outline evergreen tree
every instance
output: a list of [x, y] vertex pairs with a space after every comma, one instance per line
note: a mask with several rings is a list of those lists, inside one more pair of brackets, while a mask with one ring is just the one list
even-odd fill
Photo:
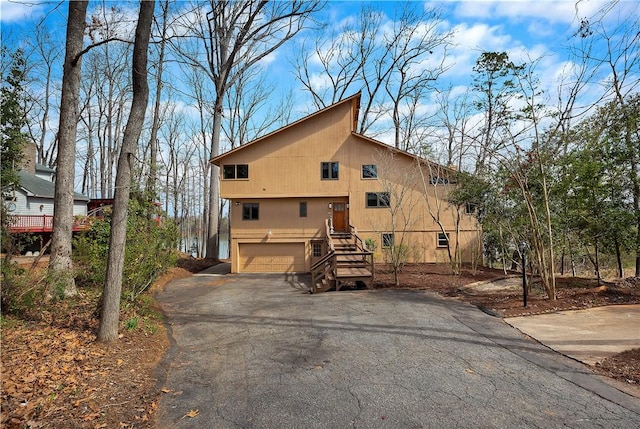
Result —
[[26, 114], [24, 106], [24, 86], [26, 70], [26, 63], [23, 51], [17, 50], [11, 54], [6, 47], [2, 47], [1, 55], [2, 59], [2, 85], [0, 89], [0, 140], [1, 146], [0, 159], [1, 163], [0, 174], [0, 184], [3, 189], [18, 182], [17, 173], [20, 169], [20, 163], [22, 159], [22, 152], [28, 138], [25, 131], [26, 121]]

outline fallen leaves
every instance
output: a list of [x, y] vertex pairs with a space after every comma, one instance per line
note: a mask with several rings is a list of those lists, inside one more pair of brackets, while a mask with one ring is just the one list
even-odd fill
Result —
[[[155, 380], [151, 376], [158, 360], [162, 357], [166, 344], [163, 334], [146, 338], [144, 342], [138, 340], [136, 336], [145, 336], [141, 331], [128, 332], [125, 339], [116, 344], [108, 345], [96, 343], [94, 334], [86, 330], [52, 326], [45, 323], [31, 324], [16, 324], [2, 328], [3, 342], [1, 381], [2, 389], [0, 397], [2, 409], [1, 426], [6, 428], [41, 427], [72, 428], [143, 427], [153, 427], [150, 417], [156, 406], [154, 399], [149, 393], [155, 390]], [[108, 404], [126, 404], [117, 407]]]
[[199, 415], [199, 410], [195, 409], [193, 410], [191, 410], [187, 413], [186, 413], [184, 417], [194, 418], [195, 417]]

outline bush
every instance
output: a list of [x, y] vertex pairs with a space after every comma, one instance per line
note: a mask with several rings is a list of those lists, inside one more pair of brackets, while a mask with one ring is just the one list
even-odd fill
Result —
[[[159, 213], [157, 207], [138, 198], [132, 198], [129, 203], [129, 210], [123, 279], [123, 296], [132, 301], [151, 284], [156, 278], [170, 267], [176, 265], [177, 255], [176, 247], [178, 232], [174, 222], [165, 219], [160, 225], [152, 216]], [[93, 223], [90, 230], [80, 235], [74, 239], [74, 262], [79, 270], [77, 280], [82, 284], [100, 286], [104, 283], [109, 244], [110, 223], [108, 217], [104, 220], [100, 220]]]
[[2, 290], [1, 298], [2, 314], [11, 314], [26, 319], [32, 319], [37, 320], [40, 316], [40, 304], [45, 301], [46, 291], [46, 284], [42, 281], [35, 281], [25, 274], [25, 269], [21, 267], [16, 263], [0, 262]]

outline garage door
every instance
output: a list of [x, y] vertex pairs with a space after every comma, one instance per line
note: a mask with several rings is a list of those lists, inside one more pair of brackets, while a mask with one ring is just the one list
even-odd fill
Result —
[[241, 243], [239, 246], [239, 272], [305, 272], [305, 247], [304, 243]]

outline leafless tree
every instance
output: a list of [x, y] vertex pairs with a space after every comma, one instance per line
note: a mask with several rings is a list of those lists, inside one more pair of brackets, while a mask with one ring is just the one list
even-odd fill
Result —
[[245, 76], [239, 76], [229, 91], [225, 103], [225, 109], [227, 117], [222, 129], [225, 137], [229, 143], [231, 149], [249, 142], [271, 130], [278, 125], [286, 124], [292, 109], [290, 97], [279, 102], [275, 102], [275, 94], [276, 84], [268, 82], [266, 75], [259, 69], [245, 71]]
[[[220, 141], [225, 97], [237, 79], [297, 34], [305, 26], [310, 15], [321, 7], [322, 3], [318, 0], [306, 1], [296, 0], [288, 2], [252, 0], [241, 2], [226, 2], [210, 0], [207, 5], [208, 11], [199, 6], [194, 8], [192, 13], [185, 14], [181, 22], [183, 28], [182, 41], [192, 40], [196, 43], [174, 43], [174, 47], [180, 54], [184, 62], [204, 73], [210, 80], [214, 87], [213, 119], [211, 132], [211, 157], [220, 154]], [[219, 167], [211, 166], [209, 184], [209, 196], [208, 225], [206, 253], [208, 257], [218, 258], [218, 232], [220, 205], [219, 180]]]
[[[374, 137], [381, 132], [393, 130], [396, 148], [406, 149], [423, 133], [424, 121], [422, 107], [427, 91], [445, 70], [444, 61], [451, 34], [440, 27], [442, 19], [436, 8], [424, 8], [409, 2], [399, 3], [390, 22], [384, 20], [384, 14], [373, 6], [363, 7], [357, 24], [349, 23], [329, 37], [321, 33], [313, 43], [315, 47], [311, 53], [294, 61], [297, 78], [311, 95], [317, 109], [334, 103], [350, 93], [362, 91], [363, 95], [358, 127], [358, 132]], [[391, 127], [383, 128], [376, 124], [384, 123], [383, 119], [391, 123]]]
[[53, 100], [53, 92], [57, 89], [56, 84], [58, 77], [55, 73], [63, 56], [63, 48], [53, 40], [45, 25], [41, 23], [35, 26], [33, 38], [30, 44], [29, 61], [32, 66], [29, 71], [31, 89], [28, 93], [30, 106], [26, 110], [29, 116], [28, 128], [31, 139], [37, 144], [37, 162], [50, 167], [55, 167], [56, 139], [49, 127], [49, 121], [52, 114], [56, 114], [59, 107]]
[[163, 73], [166, 53], [165, 55], [169, 27], [169, 1], [165, 0], [160, 3], [162, 14], [161, 20], [158, 24], [159, 39], [157, 47], [158, 51], [155, 63], [155, 95], [154, 108], [152, 114], [152, 121], [148, 145], [149, 149], [148, 172], [146, 190], [150, 196], [155, 196], [156, 192], [157, 169], [158, 157], [158, 130], [160, 126], [162, 95], [164, 83], [163, 80]]
[[53, 295], [56, 291], [67, 297], [77, 294], [73, 273], [72, 252], [72, 241], [75, 167], [75, 155], [81, 71], [81, 56], [85, 26], [85, 20], [88, 1], [84, 0], [75, 2], [69, 2], [65, 57], [58, 136], [57, 172], [54, 201], [54, 221], [49, 268], [49, 272], [53, 280], [49, 287], [48, 295]]
[[[418, 158], [416, 161], [416, 175], [420, 183], [421, 193], [426, 205], [428, 215], [446, 239], [447, 244], [446, 248], [449, 261], [454, 274], [460, 274], [462, 258], [460, 246], [460, 227], [462, 219], [462, 208], [450, 204], [448, 197], [454, 180], [455, 172], [450, 169], [435, 163]], [[445, 226], [451, 220], [455, 230], [452, 238], [450, 232]]]
[[98, 341], [114, 341], [118, 339], [118, 330], [127, 227], [128, 205], [131, 183], [131, 173], [135, 159], [134, 155], [142, 129], [149, 96], [149, 91], [147, 79], [147, 67], [148, 51], [155, 0], [143, 0], [140, 4], [140, 9], [133, 50], [132, 71], [133, 96], [131, 108], [120, 151], [116, 180], [116, 190], [114, 199], [105, 284], [102, 299], [101, 316]]
[[416, 191], [418, 183], [416, 181], [416, 172], [411, 160], [404, 154], [399, 153], [391, 149], [380, 149], [375, 158], [375, 162], [378, 168], [378, 181], [383, 189], [379, 197], [382, 207], [386, 207], [388, 215], [387, 220], [378, 227], [380, 232], [387, 237], [387, 242], [382, 242], [381, 247], [385, 257], [392, 267], [394, 275], [394, 284], [399, 287], [399, 273], [404, 265], [411, 257], [411, 252], [417, 250], [416, 244], [411, 242], [410, 233], [422, 219], [422, 213], [417, 209], [420, 201], [420, 193]]

